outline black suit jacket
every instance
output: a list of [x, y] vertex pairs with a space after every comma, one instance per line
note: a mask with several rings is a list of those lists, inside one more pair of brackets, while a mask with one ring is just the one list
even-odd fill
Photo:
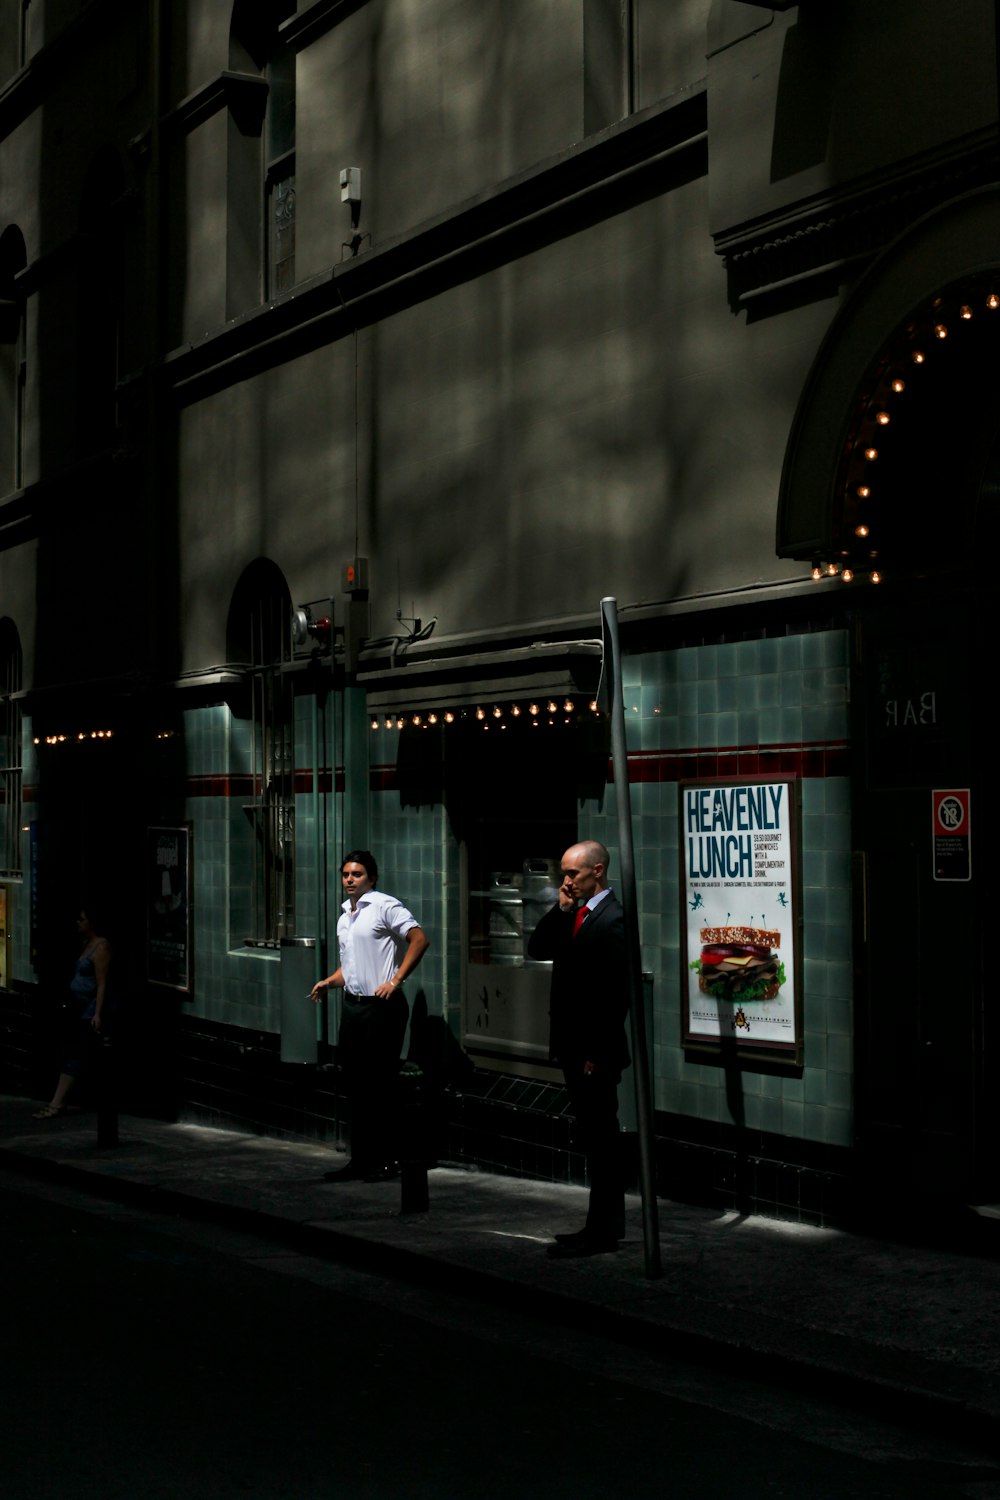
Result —
[[569, 1069], [590, 1061], [596, 1068], [622, 1070], [630, 1061], [624, 1026], [629, 1006], [627, 967], [623, 911], [614, 893], [609, 893], [587, 917], [576, 937], [572, 935], [576, 912], [555, 906], [543, 916], [528, 942], [528, 955], [534, 959], [553, 961], [550, 1009], [550, 1058]]

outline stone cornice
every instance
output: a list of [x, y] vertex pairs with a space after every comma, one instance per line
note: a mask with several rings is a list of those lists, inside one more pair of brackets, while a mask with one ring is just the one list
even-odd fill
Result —
[[1000, 148], [995, 128], [984, 131], [945, 150], [912, 159], [883, 174], [838, 185], [822, 194], [713, 236], [717, 253], [726, 261], [732, 306], [759, 305], [765, 298], [812, 279], [828, 277], [845, 282], [916, 219], [935, 206], [994, 179], [1000, 168]]
[[366, 4], [369, 0], [314, 0], [314, 3], [306, 6], [279, 26], [279, 35], [285, 43], [297, 51], [309, 45]]
[[223, 70], [193, 94], [189, 95], [163, 117], [162, 126], [167, 134], [176, 136], [189, 134], [214, 115], [225, 109], [262, 122], [265, 110], [268, 87], [266, 79], [258, 75], [227, 70]]
[[207, 392], [316, 347], [534, 248], [573, 233], [581, 225], [622, 209], [622, 194], [661, 194], [671, 181], [707, 172], [706, 89], [702, 83], [615, 126], [399, 236], [336, 265], [267, 306], [256, 308], [192, 345], [170, 352], [161, 375], [182, 401], [195, 400]]

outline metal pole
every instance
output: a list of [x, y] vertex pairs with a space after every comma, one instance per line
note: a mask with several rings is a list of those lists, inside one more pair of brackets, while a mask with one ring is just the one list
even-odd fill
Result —
[[640, 1185], [643, 1215], [645, 1277], [655, 1279], [662, 1275], [654, 1172], [652, 1113], [649, 1082], [649, 1066], [644, 1011], [630, 798], [628, 777], [624, 705], [622, 691], [616, 598], [606, 596], [601, 602], [603, 635], [605, 651], [603, 668], [611, 728], [612, 757], [618, 826], [621, 894], [625, 928], [633, 1063], [635, 1079]]

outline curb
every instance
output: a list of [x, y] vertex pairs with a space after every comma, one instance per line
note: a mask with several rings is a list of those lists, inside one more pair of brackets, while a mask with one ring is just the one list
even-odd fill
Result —
[[[75, 1188], [99, 1198], [264, 1236], [306, 1253], [465, 1298], [532, 1315], [573, 1330], [750, 1379], [786, 1387], [907, 1426], [933, 1426], [939, 1433], [992, 1452], [1000, 1452], [998, 1412], [936, 1385], [940, 1372], [928, 1364], [924, 1384], [906, 1378], [899, 1365], [915, 1366], [915, 1357], [855, 1344], [844, 1335], [789, 1325], [789, 1342], [807, 1342], [813, 1351], [827, 1351], [829, 1359], [780, 1345], [781, 1332], [772, 1322], [755, 1329], [743, 1310], [716, 1303], [708, 1320], [675, 1315], [657, 1323], [621, 1309], [515, 1281], [489, 1270], [442, 1261], [406, 1247], [240, 1205], [223, 1203], [170, 1188], [97, 1174], [80, 1167], [0, 1146], [0, 1168], [19, 1176]], [[850, 1367], [851, 1357], [882, 1369]]]

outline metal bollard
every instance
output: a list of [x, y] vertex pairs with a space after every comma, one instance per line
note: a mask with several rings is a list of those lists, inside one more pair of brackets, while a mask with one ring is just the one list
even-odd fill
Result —
[[401, 1163], [401, 1191], [400, 1210], [401, 1214], [423, 1212], [429, 1210], [429, 1195], [427, 1165], [425, 1161], [416, 1161], [404, 1159]]
[[112, 1039], [103, 1034], [99, 1040], [97, 1060], [97, 1142], [100, 1147], [119, 1145], [117, 1093]]
[[407, 1063], [400, 1072], [400, 1084], [402, 1096], [400, 1119], [404, 1144], [400, 1165], [401, 1187], [400, 1214], [426, 1212], [429, 1207], [427, 1160], [427, 1128], [423, 1076], [412, 1063]]

